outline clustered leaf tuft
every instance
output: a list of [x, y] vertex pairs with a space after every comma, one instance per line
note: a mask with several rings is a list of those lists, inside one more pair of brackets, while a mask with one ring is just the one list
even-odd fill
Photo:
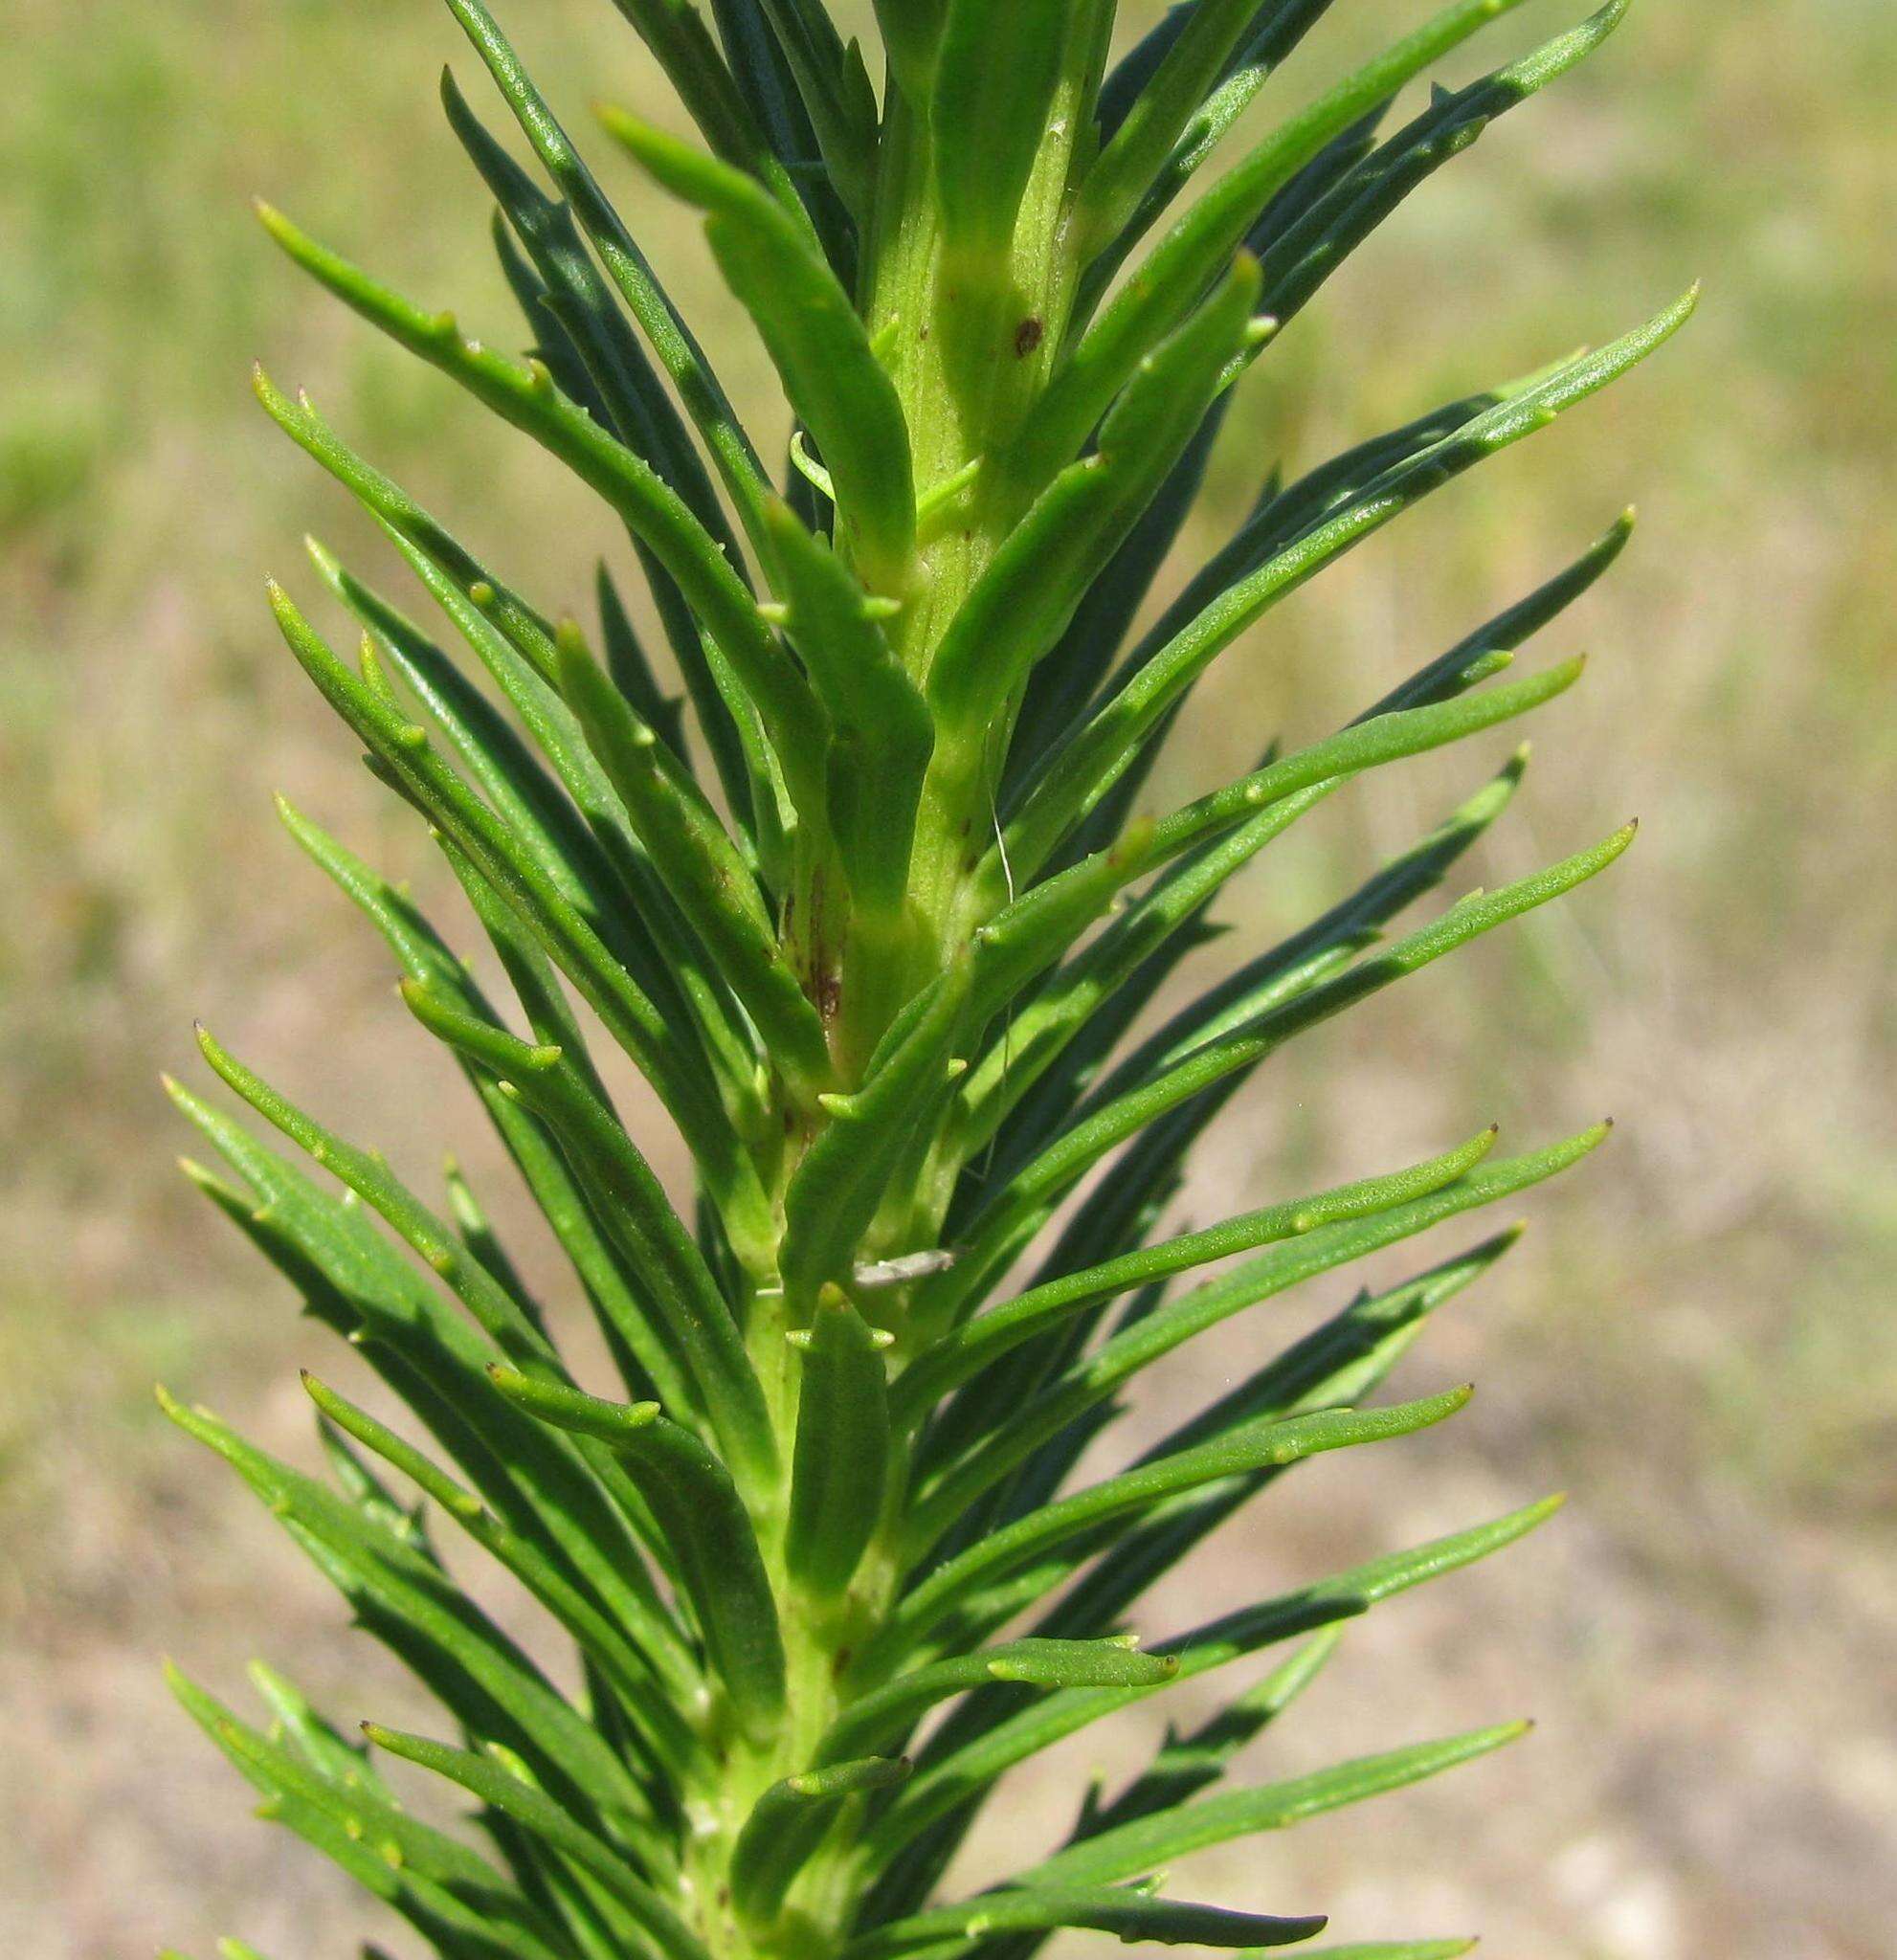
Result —
[[[602, 562], [588, 619], [540, 606], [259, 371], [265, 412], [368, 511], [448, 630], [440, 638], [314, 541], [316, 581], [360, 641], [353, 659], [275, 582], [269, 599], [287, 647], [444, 856], [489, 952], [480, 978], [408, 895], [286, 803], [290, 835], [388, 942], [412, 1015], [460, 1065], [596, 1324], [616, 1380], [574, 1380], [545, 1303], [452, 1162], [440, 1209], [203, 1034], [209, 1066], [281, 1144], [172, 1084], [222, 1167], [190, 1175], [381, 1381], [397, 1427], [307, 1371], [324, 1475], [297, 1470], [162, 1392], [166, 1413], [227, 1461], [441, 1709], [435, 1735], [337, 1725], [259, 1663], [260, 1727], [175, 1675], [178, 1697], [282, 1824], [342, 1866], [447, 1960], [1027, 1959], [1059, 1928], [1245, 1950], [1308, 1941], [1325, 1920], [1164, 1897], [1179, 1858], [1416, 1782], [1513, 1740], [1518, 1724], [1404, 1746], [1293, 1779], [1218, 1787], [1328, 1661], [1350, 1618], [1532, 1530], [1553, 1501], [1140, 1641], [1148, 1590], [1245, 1503], [1307, 1458], [1403, 1438], [1457, 1414], [1470, 1390], [1375, 1399], [1434, 1312], [1504, 1257], [1516, 1226], [1356, 1297], [1113, 1470], [1090, 1467], [1151, 1364], [1263, 1303], [1567, 1169], [1607, 1131], [1504, 1153], [1495, 1131], [1194, 1231], [1162, 1232], [1195, 1147], [1236, 1091], [1286, 1042], [1612, 864], [1633, 829], [1389, 936], [1509, 805], [1526, 750], [1351, 894], [1157, 1019], [1226, 882], [1320, 802], [1370, 771], [1516, 720], [1577, 681], [1578, 658], [1496, 679], [1618, 555], [1629, 520], [1363, 712], [1171, 811], [1147, 809], [1152, 757], [1212, 663], [1285, 595], [1435, 490], [1619, 376], [1676, 330], [1692, 296], [1598, 349], [1429, 411], [1286, 483], [1273, 474], [1224, 546], [1151, 609], [1240, 378], [1377, 224], [1489, 123], [1595, 51], [1625, 0], [1381, 131], [1395, 100], [1513, 4], [1459, 0], [1242, 147], [1237, 127], [1329, 0], [1186, 0], [1112, 63], [1113, 0], [877, 0], [884, 80], [815, 0], [616, 0], [697, 124], [694, 144], [607, 107], [603, 162], [636, 208], [682, 199], [782, 382], [793, 434], [774, 477], [620, 214], [480, 0], [448, 0], [522, 139], [523, 162], [444, 77], [447, 120], [495, 202], [494, 244], [525, 323], [522, 354], [482, 345], [260, 206], [269, 234], [328, 291], [568, 467], [629, 538], [639, 605]], [[970, 1826], [1016, 1765], [1136, 1702], [1298, 1641], [1114, 1793], [1089, 1791], [1062, 1840], [970, 1896], [949, 1871]], [[631, 1058], [691, 1158], [696, 1209], [681, 1212], [610, 1093], [600, 1042]], [[459, 1533], [544, 1610], [543, 1639], [524, 1644], [452, 1576]], [[422, 1823], [400, 1794], [417, 1771], [465, 1792], [481, 1842]], [[1328, 1960], [1447, 1960], [1465, 1941], [1330, 1946]]]

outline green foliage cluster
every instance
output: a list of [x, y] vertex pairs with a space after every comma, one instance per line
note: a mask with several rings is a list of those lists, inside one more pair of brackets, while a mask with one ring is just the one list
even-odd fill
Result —
[[[1082, 1470], [1148, 1367], [1251, 1307], [1562, 1171], [1605, 1130], [1504, 1157], [1490, 1128], [1427, 1161], [1160, 1237], [1191, 1151], [1237, 1089], [1287, 1040], [1604, 869], [1632, 830], [1388, 938], [1510, 801], [1523, 755], [1338, 903], [1155, 1025], [1144, 1012], [1197, 947], [1222, 885], [1306, 812], [1366, 771], [1514, 720], [1573, 684], [1579, 661], [1496, 678], [1618, 555], [1627, 522], [1339, 729], [1157, 817], [1136, 813], [1157, 746], [1211, 662], [1282, 597], [1429, 493], [1611, 381], [1671, 335], [1691, 298], [1607, 346], [1426, 413], [1289, 483], [1268, 479], [1244, 523], [1130, 645], [1240, 376], [1355, 245], [1490, 122], [1588, 56], [1618, 22], [1625, 0], [1384, 132], [1393, 99], [1512, 4], [1460, 0], [1215, 170], [1214, 154], [1328, 0], [1190, 0], [1109, 69], [1111, 0], [880, 0], [884, 82], [810, 0], [617, 1], [691, 112], [702, 148], [606, 109], [605, 131], [660, 188], [703, 212], [710, 253], [781, 377], [795, 434], [773, 479], [682, 318], [481, 0], [449, 0], [539, 168], [530, 172], [446, 79], [447, 119], [496, 202], [495, 243], [533, 343], [524, 361], [474, 342], [264, 209], [269, 233], [321, 284], [571, 468], [629, 533], [664, 659], [602, 568], [592, 626], [549, 616], [346, 444], [312, 405], [257, 377], [266, 412], [365, 507], [452, 629], [455, 653], [317, 544], [315, 574], [363, 635], [350, 665], [275, 584], [270, 600], [290, 651], [449, 860], [514, 999], [496, 1002], [404, 893], [287, 805], [291, 834], [387, 939], [413, 1017], [457, 1058], [570, 1267], [620, 1379], [607, 1397], [572, 1379], [540, 1302], [458, 1172], [439, 1211], [204, 1036], [210, 1067], [342, 1194], [214, 1106], [174, 1091], [225, 1166], [192, 1177], [408, 1409], [422, 1443], [308, 1375], [329, 1481], [304, 1475], [167, 1395], [167, 1412], [227, 1460], [441, 1707], [445, 1735], [342, 1731], [261, 1666], [262, 1728], [179, 1677], [183, 1702], [283, 1822], [407, 1919], [448, 1960], [1028, 1958], [1057, 1927], [1247, 1949], [1313, 1938], [1320, 1917], [1229, 1911], [1161, 1896], [1178, 1857], [1409, 1784], [1506, 1743], [1518, 1725], [1407, 1746], [1287, 1781], [1216, 1790], [1233, 1760], [1315, 1676], [1352, 1615], [1521, 1537], [1553, 1508], [1545, 1503], [1141, 1645], [1127, 1626], [1149, 1586], [1304, 1459], [1403, 1437], [1456, 1414], [1466, 1388], [1392, 1405], [1372, 1398], [1434, 1311], [1506, 1252], [1512, 1229], [1352, 1301], [1108, 1476]], [[1097, 1720], [1298, 1637], [1304, 1642], [1112, 1794], [1089, 1792], [1062, 1845], [973, 1898], [938, 1897], [955, 1850], [1007, 1771]], [[614, 1102], [587, 1032], [631, 1058], [691, 1153], [697, 1209], [681, 1215]], [[530, 1654], [454, 1581], [437, 1533], [464, 1533], [540, 1604], [574, 1661]], [[385, 1779], [385, 1758], [419, 1765], [475, 1798], [484, 1849], [418, 1820]], [[1449, 1955], [1455, 1940], [1328, 1949], [1330, 1957]]]

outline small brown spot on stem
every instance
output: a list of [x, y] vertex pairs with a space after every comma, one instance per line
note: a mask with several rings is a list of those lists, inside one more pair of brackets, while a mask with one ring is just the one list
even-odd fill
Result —
[[1029, 316], [1021, 321], [1015, 332], [1014, 346], [1017, 358], [1025, 358], [1033, 353], [1042, 342], [1044, 328], [1038, 317]]

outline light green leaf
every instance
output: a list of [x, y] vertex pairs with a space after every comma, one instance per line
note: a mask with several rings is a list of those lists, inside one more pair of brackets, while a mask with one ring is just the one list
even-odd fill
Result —
[[[667, 189], [708, 212], [706, 233], [727, 283], [754, 320], [798, 416], [809, 428], [837, 486], [838, 522], [853, 562], [875, 591], [900, 598], [907, 588], [914, 544], [915, 503], [908, 432], [893, 383], [877, 360], [850, 300], [821, 257], [754, 182], [618, 111], [601, 111], [605, 126]], [[707, 618], [723, 645], [725, 635]]]
[[791, 1883], [821, 1841], [826, 1831], [853, 1798], [896, 1787], [909, 1774], [910, 1765], [903, 1758], [874, 1757], [835, 1763], [780, 1780], [761, 1795], [740, 1830], [730, 1860], [731, 1901], [740, 1917], [756, 1927], [768, 1927], [778, 1913]]
[[259, 207], [265, 226], [288, 256], [352, 308], [405, 347], [453, 378], [483, 404], [547, 448], [595, 491], [652, 550], [665, 568], [758, 706], [793, 790], [810, 785], [820, 760], [822, 717], [793, 663], [759, 617], [744, 582], [688, 505], [656, 471], [557, 390], [544, 363], [519, 365], [463, 337], [451, 315], [427, 313], [380, 286], [268, 207]]
[[701, 1712], [705, 1699], [703, 1679], [694, 1667], [676, 1667], [669, 1677], [658, 1674], [609, 1615], [603, 1613], [530, 1543], [512, 1531], [471, 1491], [366, 1412], [303, 1370], [303, 1387], [327, 1418], [410, 1480], [528, 1590], [578, 1642], [619, 1693], [630, 1720], [675, 1778], [681, 1779], [697, 1767], [701, 1742], [685, 1719], [685, 1711]]
[[1565, 363], [1529, 386], [1512, 390], [1378, 476], [1334, 512], [1326, 513], [1255, 569], [1210, 601], [1127, 680], [1056, 756], [1006, 835], [1007, 854], [1018, 876], [1033, 875], [1069, 827], [1098, 801], [1173, 703], [1224, 648], [1284, 594], [1446, 480], [1552, 421], [1563, 410], [1597, 391], [1664, 343], [1692, 313], [1697, 292], [1608, 346]]
[[882, 918], [902, 917], [922, 776], [934, 742], [933, 724], [921, 692], [892, 652], [866, 591], [826, 542], [813, 535], [787, 506], [777, 501], [766, 513], [779, 584], [788, 611], [785, 630], [805, 661], [833, 727], [827, 768], [829, 820], [858, 905]]
[[1130, 1637], [1078, 1641], [1027, 1637], [909, 1670], [853, 1701], [817, 1744], [815, 1760], [821, 1766], [885, 1749], [902, 1741], [923, 1714], [944, 1700], [997, 1682], [1054, 1691], [1093, 1687], [1138, 1688], [1158, 1686], [1179, 1672], [1176, 1659], [1139, 1653]]
[[916, 1358], [892, 1388], [892, 1410], [898, 1422], [913, 1422], [937, 1401], [1016, 1347], [1091, 1302], [1277, 1240], [1299, 1237], [1325, 1226], [1376, 1214], [1451, 1185], [1475, 1168], [1490, 1150], [1498, 1131], [1493, 1125], [1461, 1147], [1402, 1171], [1353, 1182], [1305, 1197], [1254, 1210], [1209, 1229], [1185, 1235], [1033, 1287], [1009, 1303], [978, 1316]]
[[865, 1082], [855, 1094], [826, 1096], [821, 1102], [829, 1123], [798, 1165], [786, 1194], [781, 1263], [783, 1284], [796, 1319], [808, 1314], [823, 1284], [847, 1278], [876, 1210], [901, 1169], [903, 1147], [928, 1116], [946, 1102], [952, 1080], [968, 979], [966, 967], [956, 968], [917, 997], [871, 1059]]
[[[1502, 1519], [1355, 1567], [1159, 1643], [1155, 1651], [1180, 1659], [1179, 1681], [1190, 1680], [1275, 1644], [1357, 1616], [1382, 1600], [1456, 1570], [1515, 1542], [1551, 1517], [1561, 1502], [1555, 1498], [1523, 1509]], [[971, 1738], [941, 1731], [948, 1739], [925, 1750], [921, 1771], [868, 1835], [865, 1847], [872, 1861], [885, 1864], [938, 1820], [979, 1799], [1008, 1769], [1160, 1689], [1082, 1689], [1035, 1702]]]
[[[1401, 1437], [1456, 1414], [1471, 1392], [1460, 1389], [1439, 1396], [1385, 1409], [1328, 1412], [1242, 1427], [1228, 1436], [1108, 1480], [1044, 1507], [988, 1537], [926, 1575], [904, 1595], [882, 1632], [856, 1662], [857, 1679], [873, 1682], [980, 1588], [1113, 1517], [1137, 1516], [1180, 1491], [1263, 1467], [1280, 1467], [1322, 1452]], [[913, 1551], [926, 1551], [935, 1527], [911, 1524], [905, 1539]], [[1137, 1326], [1121, 1337], [1123, 1342], [1142, 1331]]]
[[1048, 114], [1059, 82], [1073, 11], [1062, 0], [935, 0], [926, 13], [942, 18], [929, 108], [936, 203], [947, 251], [960, 277], [992, 281], [1007, 261], [1022, 193], [1045, 135]]
[[767, 1733], [783, 1711], [786, 1662], [774, 1601], [750, 1518], [724, 1463], [692, 1433], [660, 1416], [655, 1404], [616, 1405], [497, 1366], [489, 1373], [505, 1397], [550, 1425], [603, 1440], [622, 1457], [665, 1534], [704, 1634], [713, 1662], [742, 1722], [755, 1732]]
[[347, 1503], [246, 1442], [205, 1410], [181, 1406], [161, 1389], [160, 1405], [173, 1421], [226, 1459], [349, 1602], [363, 1624], [398, 1654], [469, 1727], [518, 1749], [547, 1783], [618, 1829], [650, 1814], [645, 1795], [603, 1740], [504, 1634], [435, 1567], [391, 1533], [371, 1526]]
[[1329, 143], [1383, 100], [1520, 0], [1457, 0], [1437, 17], [1340, 82], [1305, 111], [1280, 125], [1195, 203], [1114, 298], [1058, 371], [1019, 438], [1020, 453], [1058, 459], [1072, 454], [1142, 359], [1186, 313], [1222, 272], [1268, 198]]
[[1058, 1853], [1021, 1877], [1026, 1883], [1050, 1885], [1108, 1883], [1150, 1872], [1190, 1852], [1234, 1838], [1287, 1827], [1307, 1818], [1417, 1782], [1487, 1753], [1524, 1735], [1530, 1725], [1514, 1723], [1359, 1759], [1313, 1774], [1258, 1788], [1226, 1793], [1150, 1817], [1141, 1818]]

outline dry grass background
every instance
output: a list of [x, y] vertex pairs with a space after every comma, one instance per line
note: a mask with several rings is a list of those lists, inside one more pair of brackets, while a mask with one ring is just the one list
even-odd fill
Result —
[[[1406, 1379], [1484, 1385], [1466, 1418], [1403, 1449], [1322, 1467], [1178, 1575], [1151, 1629], [1567, 1486], [1576, 1502], [1527, 1548], [1372, 1615], [1259, 1765], [1292, 1766], [1520, 1712], [1543, 1718], [1533, 1743], [1417, 1793], [1203, 1861], [1208, 1891], [1334, 1911], [1339, 1935], [1480, 1927], [1512, 1960], [1876, 1960], [1897, 1922], [1897, 1471], [1893, 1011], [1893, 255], [1897, 13], [1883, 0], [1647, 6], [1605, 55], [1440, 177], [1257, 369], [1217, 457], [1206, 534], [1241, 509], [1272, 457], [1305, 464], [1438, 400], [1619, 328], [1703, 275], [1707, 305], [1686, 336], [1620, 388], [1413, 515], [1251, 635], [1195, 711], [1164, 788], [1207, 783], [1244, 765], [1267, 734], [1317, 731], [1532, 582], [1637, 495], [1644, 522], [1621, 568], [1548, 642], [1598, 655], [1585, 687], [1540, 717], [1529, 785], [1471, 877], [1492, 883], [1640, 813], [1643, 838], [1611, 880], [1288, 1053], [1207, 1150], [1193, 1213], [1435, 1148], [1493, 1115], [1523, 1142], [1614, 1112], [1612, 1149], [1532, 1204], [1525, 1247], [1431, 1334]], [[422, 847], [283, 657], [259, 603], [263, 570], [301, 577], [301, 530], [370, 555], [363, 525], [253, 410], [244, 368], [258, 353], [551, 605], [577, 593], [606, 533], [556, 469], [297, 283], [249, 224], [243, 194], [261, 189], [328, 238], [501, 340], [515, 332], [484, 254], [482, 201], [435, 111], [434, 66], [474, 69], [439, 10], [332, 0], [17, 0], [0, 33], [0, 398], [1, 1116], [9, 1139], [0, 1261], [0, 1948], [39, 1960], [100, 1960], [236, 1930], [280, 1960], [351, 1952], [371, 1916], [309, 1857], [264, 1827], [157, 1683], [161, 1649], [232, 1693], [251, 1651], [297, 1671], [343, 1716], [402, 1709], [400, 1685], [221, 1468], [161, 1423], [147, 1391], [159, 1374], [294, 1455], [309, 1442], [292, 1364], [336, 1357], [170, 1170], [182, 1136], [152, 1079], [188, 1061], [192, 1012], [289, 1088], [423, 1178], [446, 1142], [492, 1170], [456, 1080], [393, 1003], [379, 948], [272, 822], [278, 786], [375, 858], [439, 890]], [[1227, 906], [1252, 945], [1432, 820], [1485, 766], [1462, 750], [1388, 771], [1276, 851]], [[556, 100], [657, 97], [629, 34], [599, 0], [508, 8]], [[1300, 98], [1415, 7], [1370, 0], [1337, 11], [1272, 97]], [[688, 303], [716, 303], [692, 230], [610, 168]], [[1097, 1741], [1022, 1792], [1008, 1832], [1058, 1829]], [[1318, 1300], [1193, 1359], [1202, 1388]], [[742, 335], [715, 332], [738, 393], [766, 393]], [[1569, 10], [1535, 0], [1499, 36], [1516, 47]]]

